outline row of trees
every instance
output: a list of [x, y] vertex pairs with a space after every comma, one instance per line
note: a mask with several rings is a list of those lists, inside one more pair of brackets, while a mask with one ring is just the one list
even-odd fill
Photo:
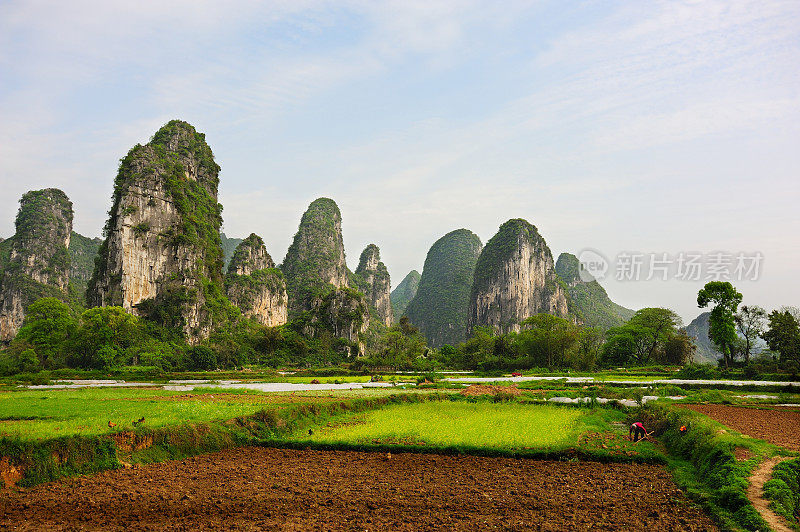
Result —
[[709, 337], [723, 355], [723, 362], [726, 368], [740, 356], [745, 363], [749, 363], [758, 339], [763, 339], [772, 351], [778, 354], [783, 365], [796, 373], [800, 362], [800, 310], [793, 307], [785, 307], [768, 313], [763, 308], [756, 306], [740, 306], [743, 297], [730, 282], [715, 281], [707, 283], [698, 293], [697, 302], [699, 307], [704, 308], [711, 306], [709, 322]]
[[[203, 346], [189, 346], [179, 331], [133, 315], [118, 307], [97, 307], [75, 316], [67, 305], [55, 298], [42, 298], [30, 306], [22, 329], [0, 358], [0, 372], [9, 373], [66, 367], [103, 369], [126, 365], [153, 366], [168, 370], [193, 370], [240, 367], [249, 363], [270, 366], [329, 366], [351, 361], [355, 368], [387, 367], [423, 371], [444, 368], [472, 370], [506, 370], [540, 368], [570, 368], [587, 371], [603, 366], [683, 365], [693, 360], [696, 347], [677, 314], [666, 308], [642, 308], [625, 324], [604, 331], [549, 314], [538, 314], [523, 321], [518, 332], [496, 334], [489, 328], [476, 328], [469, 339], [457, 345], [430, 350], [424, 336], [404, 316], [399, 323], [369, 338], [369, 356], [354, 361], [345, 354], [343, 339], [323, 334], [316, 338], [309, 338], [290, 324], [269, 328], [247, 319], [233, 319], [227, 327], [215, 331]], [[698, 306], [710, 308], [709, 337], [724, 356], [721, 362], [727, 368], [738, 359], [749, 364], [761, 338], [766, 342], [780, 367], [796, 372], [800, 358], [800, 312], [793, 307], [768, 312], [757, 306], [739, 306], [743, 297], [730, 283], [710, 282], [698, 294]]]
[[202, 370], [239, 367], [251, 363], [274, 367], [287, 365], [324, 366], [337, 364], [347, 360], [341, 345], [345, 340], [324, 334], [317, 338], [308, 338], [290, 326], [267, 327], [246, 319], [232, 320], [228, 327], [217, 329], [203, 346], [189, 346], [180, 331], [134, 315], [119, 307], [97, 307], [86, 310], [78, 316], [63, 302], [54, 298], [42, 298], [30, 305], [24, 323], [16, 337], [0, 356], [0, 372], [7, 374], [64, 368], [105, 369], [122, 366], [146, 366], [169, 370]]

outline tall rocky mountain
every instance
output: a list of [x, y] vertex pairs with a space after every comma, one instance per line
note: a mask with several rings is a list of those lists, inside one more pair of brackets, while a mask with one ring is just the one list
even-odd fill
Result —
[[420, 273], [413, 269], [391, 293], [391, 302], [394, 313], [395, 322], [404, 315], [406, 308], [417, 292], [421, 277]]
[[581, 272], [581, 264], [576, 256], [568, 253], [562, 253], [556, 262], [555, 269], [559, 277], [566, 285], [570, 312], [581, 322], [586, 325], [603, 329], [607, 329], [621, 325], [632, 317], [635, 312], [611, 301], [603, 287], [586, 271]]
[[467, 229], [458, 229], [443, 236], [433, 244], [427, 255], [417, 291], [405, 310], [405, 314], [413, 324], [417, 326], [433, 347], [439, 347], [446, 344], [454, 345], [466, 339], [471, 286], [477, 260], [482, 248], [479, 237]]
[[393, 313], [390, 290], [391, 286], [390, 276], [387, 268], [380, 260], [380, 249], [374, 244], [369, 244], [363, 251], [360, 257], [359, 264], [355, 272], [354, 283], [360, 291], [364, 293], [370, 306], [375, 309], [378, 319], [388, 327], [392, 325], [393, 319]]
[[522, 219], [511, 219], [500, 227], [498, 233], [488, 241], [477, 262], [470, 296], [469, 319], [469, 331], [478, 326], [490, 327], [498, 332], [520, 331], [520, 321], [539, 313], [548, 313], [563, 317], [568, 317], [567, 296], [556, 273], [551, 252], [544, 239], [533, 225]]
[[237, 247], [244, 239], [238, 238], [231, 238], [227, 237], [223, 231], [220, 235], [223, 252], [223, 257], [224, 267], [227, 268], [230, 262]]
[[14, 337], [22, 324], [28, 305], [42, 297], [54, 297], [66, 301], [70, 270], [69, 246], [72, 229], [73, 213], [72, 204], [66, 195], [60, 190], [53, 188], [27, 192], [22, 197], [15, 223], [16, 229], [15, 235], [2, 243], [8, 252], [0, 278], [0, 340], [9, 341]]
[[269, 326], [283, 325], [287, 322], [288, 300], [283, 274], [277, 269], [261, 238], [252, 233], [237, 246], [228, 267], [228, 272], [225, 280], [227, 296], [232, 304], [240, 309], [245, 317], [253, 318], [260, 323]]
[[87, 295], [89, 306], [121, 306], [137, 314], [149, 316], [169, 326], [181, 328], [190, 342], [195, 343], [209, 335], [224, 297], [222, 276], [223, 256], [220, 238], [221, 206], [217, 201], [219, 168], [203, 134], [186, 122], [173, 120], [161, 128], [146, 145], [135, 145], [122, 160], [115, 181], [112, 209], [104, 230], [105, 237]]
[[70, 304], [74, 307], [81, 307], [85, 305], [87, 288], [94, 270], [95, 261], [102, 243], [102, 239], [98, 237], [92, 238], [86, 237], [73, 231], [71, 235], [68, 251], [70, 256], [70, 261], [71, 265], [70, 269], [69, 288]]
[[312, 335], [319, 335], [325, 331], [354, 343], [360, 343], [359, 335], [365, 332], [369, 325], [369, 306], [363, 294], [349, 284], [349, 280], [354, 275], [347, 269], [341, 227], [342, 218], [338, 207], [332, 199], [321, 198], [314, 201], [303, 215], [298, 230], [281, 266], [286, 282], [289, 301], [289, 319], [301, 323], [305, 332]]

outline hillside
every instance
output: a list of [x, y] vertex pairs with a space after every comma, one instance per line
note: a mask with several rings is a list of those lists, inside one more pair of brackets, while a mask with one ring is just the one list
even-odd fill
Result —
[[555, 266], [556, 272], [567, 287], [570, 311], [579, 321], [588, 326], [597, 327], [605, 330], [620, 325], [631, 318], [635, 311], [626, 308], [613, 302], [600, 284], [586, 272], [580, 273], [580, 264], [576, 256], [568, 253], [562, 253], [558, 258]]

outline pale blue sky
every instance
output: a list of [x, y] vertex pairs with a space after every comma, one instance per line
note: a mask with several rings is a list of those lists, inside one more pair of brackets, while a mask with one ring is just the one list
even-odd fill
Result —
[[[737, 283], [747, 302], [771, 307], [800, 303], [796, 271], [800, 262], [800, 3], [795, 1], [610, 2], [348, 1], [210, 2], [197, 0], [165, 2], [0, 2], [0, 236], [11, 235], [19, 196], [29, 188], [62, 187], [75, 204], [75, 229], [85, 235], [100, 235], [119, 158], [173, 117], [187, 120], [205, 133], [222, 169], [220, 193], [227, 235], [261, 234], [274, 258], [281, 262], [306, 205], [316, 197], [331, 196], [342, 208], [345, 244], [351, 268], [366, 243], [377, 243], [396, 285], [412, 267], [421, 271], [427, 249], [438, 237], [461, 226], [475, 231], [485, 243], [505, 219], [522, 216], [538, 226], [555, 254], [591, 247], [613, 258], [618, 252], [759, 251], [765, 255], [760, 281]], [[688, 320], [698, 313], [693, 301], [701, 282], [669, 281], [622, 283], [604, 282], [613, 299], [630, 307], [669, 306]]]

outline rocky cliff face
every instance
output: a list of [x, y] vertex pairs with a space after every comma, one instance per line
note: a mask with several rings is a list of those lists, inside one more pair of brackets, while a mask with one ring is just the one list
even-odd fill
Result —
[[694, 319], [686, 328], [686, 333], [695, 341], [696, 347], [695, 355], [693, 361], [699, 363], [712, 363], [716, 364], [723, 356], [716, 346], [710, 339], [708, 334], [710, 325], [710, 312], [703, 312]]
[[64, 193], [56, 188], [27, 192], [21, 199], [16, 221], [16, 233], [9, 241], [8, 257], [0, 277], [0, 340], [9, 341], [15, 336], [24, 319], [28, 305], [42, 297], [53, 297], [66, 300], [70, 268], [69, 248], [73, 217], [72, 204]]
[[362, 294], [350, 288], [333, 289], [321, 296], [313, 299], [311, 303], [312, 307], [308, 314], [308, 321], [304, 332], [312, 336], [317, 336], [324, 331], [330, 332], [334, 337], [343, 338], [354, 344], [355, 350], [350, 354], [363, 354], [364, 346], [360, 338], [367, 330], [369, 326], [369, 306]]
[[102, 239], [85, 237], [73, 231], [71, 236], [68, 250], [71, 264], [69, 279], [69, 286], [70, 304], [74, 307], [81, 308], [85, 305], [87, 288], [95, 267], [95, 261], [102, 243]]
[[235, 238], [227, 237], [224, 232], [220, 234], [223, 255], [224, 267], [227, 268], [230, 262], [237, 247], [244, 239], [239, 238]]
[[335, 202], [327, 198], [321, 198], [314, 201], [303, 215], [297, 232], [284, 260], [281, 268], [286, 278], [289, 301], [290, 314], [310, 310], [315, 295], [324, 287], [342, 288], [348, 286], [348, 272], [346, 264], [341, 227], [341, 214]]
[[466, 229], [458, 229], [447, 234], [435, 242], [428, 252], [416, 295], [409, 303], [405, 313], [413, 324], [417, 326], [433, 347], [439, 347], [445, 344], [456, 344], [466, 339], [471, 285], [477, 259], [481, 252], [481, 242], [477, 235]]
[[231, 303], [241, 309], [243, 315], [267, 326], [283, 325], [287, 322], [288, 300], [283, 274], [277, 269], [261, 238], [252, 234], [238, 245], [229, 264], [226, 279], [226, 287], [227, 295]]
[[380, 258], [380, 250], [375, 244], [369, 244], [362, 253], [355, 273], [357, 286], [365, 295], [369, 304], [376, 310], [378, 319], [388, 327], [393, 323], [393, 315], [390, 297], [391, 282], [388, 270]]
[[359, 336], [369, 327], [369, 306], [364, 296], [350, 285], [350, 279], [355, 276], [347, 269], [341, 227], [341, 214], [335, 202], [327, 197], [314, 200], [303, 215], [297, 232], [281, 267], [286, 280], [289, 303], [289, 319], [301, 324], [306, 334], [317, 335], [327, 332], [355, 343], [360, 344]]
[[559, 277], [566, 284], [570, 312], [577, 320], [585, 325], [605, 329], [621, 325], [632, 317], [635, 311], [626, 308], [611, 301], [604, 288], [586, 271], [580, 272], [581, 265], [577, 257], [568, 253], [562, 253], [556, 262], [555, 269]]
[[394, 319], [396, 323], [404, 314], [409, 302], [413, 299], [417, 292], [421, 276], [416, 270], [412, 270], [391, 293], [391, 302], [394, 314]]
[[469, 324], [470, 331], [477, 326], [488, 326], [499, 332], [520, 331], [520, 321], [539, 313], [548, 313], [563, 317], [568, 317], [567, 298], [556, 273], [551, 252], [544, 239], [533, 225], [522, 219], [512, 219], [502, 225], [497, 233], [487, 244], [477, 261], [470, 299]]
[[118, 305], [138, 314], [153, 317], [169, 326], [181, 328], [191, 343], [207, 337], [216, 318], [213, 310], [221, 306], [209, 302], [222, 297], [222, 269], [223, 257], [220, 240], [221, 206], [217, 201], [219, 167], [204, 136], [187, 123], [175, 120], [162, 127], [147, 145], [136, 145], [122, 161], [115, 182], [112, 208], [104, 232], [106, 237], [99, 251], [99, 259], [86, 297], [90, 306]]

